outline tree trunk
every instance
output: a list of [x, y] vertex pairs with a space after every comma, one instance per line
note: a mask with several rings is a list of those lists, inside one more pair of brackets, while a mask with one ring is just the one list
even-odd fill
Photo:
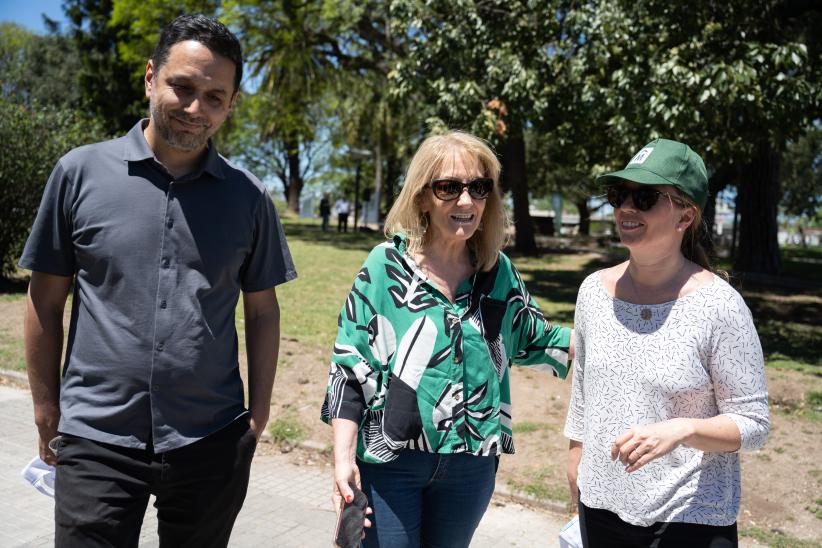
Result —
[[579, 214], [579, 223], [578, 234], [582, 236], [590, 236], [590, 210], [588, 206], [588, 199], [585, 197], [579, 197], [574, 202]]
[[[384, 207], [383, 212], [387, 214], [390, 210], [395, 200], [395, 182], [398, 176], [397, 159], [394, 153], [390, 152], [387, 156], [386, 161], [386, 173], [385, 182]], [[393, 150], [389, 146], [389, 151]]]
[[304, 182], [301, 175], [299, 145], [298, 141], [294, 139], [285, 142], [288, 168], [288, 183], [286, 187], [286, 197], [289, 211], [299, 214], [300, 206], [300, 197]]
[[522, 127], [510, 127], [511, 131], [503, 148], [502, 162], [503, 168], [503, 175], [507, 187], [511, 189], [513, 201], [515, 233], [515, 250], [525, 255], [536, 255], [537, 251], [532, 220], [529, 211], [529, 200], [525, 166], [526, 162], [525, 142]]
[[737, 200], [740, 216], [739, 243], [738, 252], [734, 266], [734, 270], [776, 275], [781, 273], [782, 268], [779, 253], [777, 211], [780, 198], [779, 169], [780, 156], [768, 142], [759, 144], [754, 158], [740, 178], [739, 193]]
[[735, 169], [733, 166], [722, 166], [713, 173], [708, 182], [708, 188], [709, 192], [707, 201], [702, 213], [703, 224], [705, 229], [699, 232], [700, 242], [709, 257], [713, 260], [716, 256], [716, 252], [714, 242], [715, 233], [714, 229], [716, 214], [716, 199], [719, 193], [723, 191], [730, 183], [734, 181]]

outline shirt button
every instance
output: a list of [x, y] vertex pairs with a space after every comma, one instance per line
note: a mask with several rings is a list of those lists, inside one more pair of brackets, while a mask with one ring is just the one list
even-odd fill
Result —
[[457, 392], [454, 396], [455, 401], [459, 402], [461, 400], [462, 396], [460, 392]]
[[159, 342], [158, 344], [157, 342], [156, 348], [158, 351], [162, 351], [164, 348], [164, 344], [163, 342]]
[[167, 223], [167, 227], [170, 228], [172, 228], [174, 224], [174, 223], [173, 219], [168, 219]]
[[166, 309], [167, 307], [167, 301], [165, 300], [161, 300], [160, 304], [160, 308], [162, 309]]
[[152, 386], [152, 391], [156, 392], [159, 391], [160, 388], [159, 385], [155, 384], [153, 385]]
[[454, 356], [453, 361], [455, 363], [461, 363], [462, 360], [461, 359], [459, 356]]
[[163, 258], [161, 262], [161, 266], [164, 268], [168, 268], [170, 263], [169, 259], [167, 258]]

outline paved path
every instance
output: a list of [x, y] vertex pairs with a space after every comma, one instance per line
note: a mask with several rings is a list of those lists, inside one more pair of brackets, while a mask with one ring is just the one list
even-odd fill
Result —
[[[269, 546], [289, 548], [330, 548], [335, 515], [329, 508], [330, 471], [324, 467], [293, 465], [286, 456], [257, 456], [253, 462], [249, 489], [245, 504], [238, 517], [230, 543], [231, 547], [250, 548]], [[0, 548], [37, 547], [53, 546], [53, 502], [25, 482], [20, 475], [20, 470], [35, 455], [37, 447], [30, 396], [27, 391], [0, 386]], [[525, 547], [553, 547], [558, 545], [557, 534], [564, 520], [557, 516], [495, 499], [483, 519], [472, 543], [472, 548]], [[154, 509], [149, 505], [139, 545], [145, 547], [158, 547]]]

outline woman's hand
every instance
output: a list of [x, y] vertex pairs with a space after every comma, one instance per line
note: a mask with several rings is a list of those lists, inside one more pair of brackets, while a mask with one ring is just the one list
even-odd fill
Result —
[[349, 482], [361, 488], [359, 472], [358, 467], [353, 462], [347, 461], [335, 463], [334, 474], [334, 481], [332, 495], [332, 503], [338, 515], [341, 510], [343, 499], [347, 504], [353, 500], [353, 493], [349, 485]]
[[693, 428], [688, 419], [677, 418], [646, 425], [636, 426], [619, 436], [615, 441], [611, 449], [611, 460], [619, 459], [625, 466], [625, 470], [629, 473], [634, 472], [646, 464], [669, 453], [685, 441], [693, 432]]
[[[356, 439], [358, 424], [350, 420], [344, 419], [333, 419], [332, 424], [334, 439], [334, 477], [332, 489], [332, 503], [338, 520], [343, 507], [343, 502], [348, 503], [353, 501], [354, 495], [350, 487], [349, 482], [361, 489], [360, 473], [355, 461], [356, 445]], [[371, 527], [371, 522], [366, 518], [364, 522], [364, 527]], [[366, 516], [372, 514], [372, 510], [369, 506], [365, 512]]]
[[[349, 485], [349, 481], [361, 489], [360, 475], [357, 465], [351, 461], [335, 463], [334, 476], [334, 484], [332, 490], [332, 501], [338, 522], [343, 506], [343, 501], [347, 504], [353, 501], [354, 495]], [[365, 518], [363, 524], [364, 527], [371, 527], [371, 521]], [[373, 513], [371, 508], [367, 507], [364, 514], [369, 515]], [[365, 537], [365, 533], [363, 533], [363, 538]]]

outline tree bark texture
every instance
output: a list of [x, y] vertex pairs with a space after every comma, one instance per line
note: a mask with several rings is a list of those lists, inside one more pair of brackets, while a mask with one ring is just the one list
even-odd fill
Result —
[[300, 169], [300, 161], [299, 144], [297, 140], [289, 140], [285, 142], [288, 171], [288, 180], [285, 188], [288, 210], [299, 215], [300, 201], [300, 197], [303, 186], [303, 182]]
[[521, 126], [516, 129], [512, 128], [504, 147], [502, 156], [503, 176], [507, 187], [511, 189], [513, 201], [515, 234], [515, 250], [525, 255], [536, 255], [538, 250], [535, 241], [533, 224], [529, 211], [529, 204], [528, 187], [526, 175], [526, 156], [524, 135]]
[[737, 200], [740, 215], [739, 246], [734, 266], [734, 270], [776, 275], [781, 273], [782, 267], [779, 253], [777, 212], [781, 195], [779, 177], [780, 156], [770, 143], [761, 143], [757, 149], [755, 157], [740, 176], [739, 193]]
[[716, 215], [716, 201], [718, 194], [724, 190], [728, 185], [734, 182], [735, 170], [735, 166], [723, 166], [716, 170], [709, 179], [708, 184], [708, 198], [702, 213], [703, 223], [705, 230], [700, 231], [700, 242], [707, 254], [712, 260], [716, 257], [716, 253], [714, 239], [716, 235], [714, 230]]
[[575, 205], [578, 210], [579, 216], [579, 224], [578, 233], [582, 236], [590, 236], [590, 210], [588, 206], [588, 201], [587, 197], [580, 197], [575, 200]]

